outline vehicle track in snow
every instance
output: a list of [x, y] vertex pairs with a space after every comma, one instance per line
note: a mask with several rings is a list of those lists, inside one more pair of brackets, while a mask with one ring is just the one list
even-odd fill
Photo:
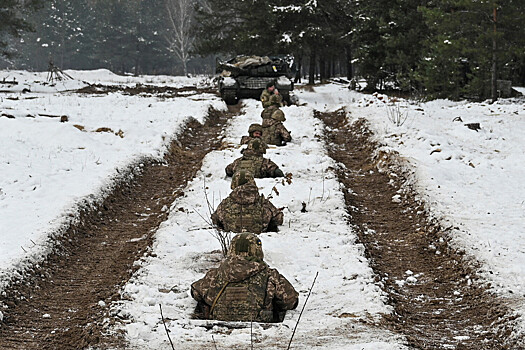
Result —
[[202, 124], [195, 120], [188, 121], [183, 130], [173, 142], [163, 162], [149, 159], [143, 160], [138, 166], [140, 170], [131, 181], [118, 183], [99, 206], [86, 209], [80, 213], [78, 223], [72, 224], [57, 240], [56, 247], [46, 260], [8, 288], [0, 303], [9, 307], [2, 310], [4, 318], [0, 326], [0, 349], [83, 349], [91, 346], [104, 348], [121, 344], [122, 340], [118, 335], [105, 334], [108, 325], [113, 322], [108, 310], [110, 302], [120, 299], [119, 290], [137, 268], [133, 263], [149, 252], [155, 231], [168, 215], [168, 209], [176, 197], [184, 195], [183, 189], [199, 169], [206, 154], [221, 147], [224, 128], [231, 115], [240, 113], [240, 106], [232, 106], [227, 113], [210, 109], [206, 122]]
[[[391, 156], [376, 152], [379, 146], [372, 138], [372, 133], [364, 119], [360, 119], [350, 126], [344, 110], [330, 113], [314, 112], [325, 124], [325, 139], [330, 157], [343, 165], [336, 171], [340, 181], [345, 186], [345, 199], [351, 219], [366, 250], [366, 254], [377, 277], [377, 282], [387, 294], [389, 304], [394, 308], [394, 312], [385, 319], [385, 326], [406, 336], [409, 346], [418, 349], [521, 349], [523, 339], [516, 339], [512, 336], [514, 316], [502, 300], [493, 294], [476, 279], [475, 267], [472, 261], [467, 262], [463, 253], [452, 248], [447, 242], [447, 232], [425, 210], [423, 204], [416, 201], [413, 191], [403, 191], [401, 185], [405, 180], [396, 159], [392, 160]], [[396, 172], [389, 165], [397, 165]]]

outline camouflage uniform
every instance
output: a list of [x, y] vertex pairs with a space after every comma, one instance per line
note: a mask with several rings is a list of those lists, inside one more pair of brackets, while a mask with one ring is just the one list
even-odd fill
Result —
[[[261, 139], [260, 137], [255, 137], [254, 134], [258, 130], [262, 136], [263, 129], [262, 125], [258, 124], [251, 124], [248, 131], [249, 136], [243, 136], [241, 139], [241, 145], [248, 144], [247, 149], [251, 149], [260, 155], [265, 154], [268, 147]], [[245, 154], [243, 149], [242, 153]], [[257, 142], [252, 142], [257, 140]]]
[[285, 175], [274, 162], [269, 159], [256, 155], [248, 155], [244, 154], [243, 156], [237, 159], [232, 163], [228, 165], [225, 169], [226, 175], [231, 177], [237, 172], [244, 170], [252, 174], [254, 178], [282, 177]]
[[260, 240], [254, 234], [244, 233], [234, 237], [227, 257], [218, 268], [212, 269], [200, 280], [192, 284], [191, 289], [192, 296], [198, 303], [199, 308], [203, 311], [204, 318], [232, 321], [279, 322], [283, 320], [286, 310], [295, 309], [298, 303], [298, 294], [288, 280], [276, 270], [269, 268], [263, 260], [263, 254]]
[[264, 121], [266, 119], [270, 119], [272, 114], [277, 110], [279, 109], [279, 107], [274, 105], [272, 105], [264, 109], [263, 110], [261, 113], [261, 117], [263, 120]]
[[252, 179], [244, 183], [240, 182], [233, 190], [228, 197], [223, 200], [211, 216], [212, 221], [215, 226], [222, 230], [238, 233], [247, 232], [259, 233], [269, 231], [277, 231], [277, 226], [282, 225], [284, 214], [278, 209], [268, 200], [264, 196], [259, 194], [257, 186]]
[[285, 143], [291, 141], [291, 136], [289, 132], [281, 122], [285, 120], [284, 113], [280, 110], [276, 110], [272, 115], [270, 119], [264, 119], [262, 124], [263, 130], [262, 138], [265, 143], [279, 146], [287, 144]]
[[281, 95], [280, 94], [276, 94], [273, 92], [268, 91], [267, 87], [262, 93], [260, 97], [263, 107], [263, 108], [267, 108], [271, 106], [276, 106], [278, 107], [283, 106], [283, 100]]
[[245, 171], [250, 173], [254, 178], [276, 177], [280, 177], [284, 176], [283, 172], [278, 167], [275, 163], [270, 160], [265, 158], [262, 156], [266, 151], [267, 145], [257, 137], [248, 142], [247, 147], [240, 152], [244, 155], [237, 159], [226, 167], [225, 170], [227, 176], [232, 176], [239, 171]]

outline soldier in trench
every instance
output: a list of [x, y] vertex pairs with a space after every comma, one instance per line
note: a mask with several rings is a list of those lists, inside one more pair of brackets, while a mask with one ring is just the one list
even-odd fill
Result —
[[254, 138], [249, 141], [246, 148], [241, 151], [242, 156], [226, 167], [225, 170], [227, 176], [233, 176], [236, 172], [245, 171], [257, 178], [268, 178], [283, 177], [284, 175], [283, 171], [279, 169], [278, 165], [269, 159], [263, 157], [267, 147], [266, 143], [259, 138]]
[[234, 175], [232, 182], [232, 193], [220, 203], [216, 210], [211, 216], [213, 224], [220, 230], [238, 233], [249, 232], [258, 234], [262, 232], [272, 231], [276, 232], [279, 225], [282, 225], [284, 216], [281, 210], [277, 208], [267, 199], [259, 193], [257, 186], [252, 175], [243, 170]]
[[283, 124], [286, 119], [283, 112], [279, 108], [272, 113], [271, 118], [263, 120], [263, 125], [262, 139], [265, 143], [269, 145], [273, 145], [282, 146], [291, 141], [292, 138], [290, 133]]
[[289, 281], [276, 270], [271, 268], [265, 263], [261, 240], [255, 235], [251, 233], [243, 233], [235, 236], [232, 240], [227, 258], [218, 267], [208, 271], [204, 277], [191, 285], [191, 295], [198, 303], [197, 309], [201, 312], [204, 318], [227, 321], [283, 322], [286, 310], [296, 309], [298, 302], [298, 294]]

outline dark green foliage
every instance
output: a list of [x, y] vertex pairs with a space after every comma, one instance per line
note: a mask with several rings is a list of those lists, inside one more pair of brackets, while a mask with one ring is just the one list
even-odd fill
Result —
[[[525, 28], [523, 24], [525, 20], [525, 3], [521, 1], [483, 1], [449, 0], [420, 8], [432, 34], [426, 42], [425, 50], [427, 54], [418, 69], [418, 77], [428, 94], [434, 97], [468, 98], [483, 99], [491, 96], [491, 78], [493, 59], [493, 44], [496, 44], [495, 56], [498, 69], [496, 78], [512, 80], [516, 84], [524, 84], [525, 81], [520, 73], [523, 69], [525, 54]], [[496, 24], [493, 17], [495, 7], [497, 9]]]
[[[31, 14], [41, 0], [0, 0], [0, 49], [5, 57], [8, 42], [19, 55], [13, 62], [16, 67], [46, 70], [49, 59], [62, 68], [108, 68], [118, 73], [180, 73], [194, 70], [195, 65], [208, 72], [214, 71], [214, 66], [206, 57], [221, 54], [225, 57], [240, 54], [264, 55], [286, 53], [294, 54], [299, 65], [308, 65], [309, 81], [324, 80], [337, 74], [365, 78], [368, 90], [396, 90], [406, 94], [421, 93], [431, 97], [468, 98], [484, 99], [490, 96], [493, 70], [497, 79], [512, 80], [513, 84], [525, 86], [525, 1], [521, 0], [295, 0], [242, 0], [225, 3], [219, 0], [188, 0], [195, 4], [195, 15], [182, 32], [193, 34], [181, 55], [177, 40], [177, 26], [169, 19], [168, 12], [187, 13], [178, 9], [176, 0], [48, 0], [42, 10]], [[496, 29], [493, 16], [494, 7], [497, 11]], [[23, 33], [30, 29], [31, 22], [36, 32]], [[171, 11], [167, 10], [167, 1], [172, 1]]]
[[5, 57], [10, 57], [12, 53], [8, 48], [8, 39], [14, 37], [19, 38], [22, 32], [32, 30], [31, 24], [24, 19], [28, 13], [37, 9], [41, 6], [43, 0], [31, 0], [27, 1], [17, 0], [0, 0], [0, 54]]

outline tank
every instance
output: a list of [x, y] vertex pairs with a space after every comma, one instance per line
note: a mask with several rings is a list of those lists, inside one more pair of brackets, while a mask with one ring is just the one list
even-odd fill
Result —
[[218, 84], [220, 95], [227, 104], [236, 104], [240, 98], [252, 98], [259, 99], [262, 92], [266, 87], [267, 83], [271, 82], [275, 82], [277, 88], [285, 101], [290, 104], [290, 92], [294, 89], [293, 79], [295, 76], [295, 66], [293, 56], [289, 55], [267, 56], [245, 56], [241, 55], [226, 61], [221, 61], [217, 59], [216, 66], [216, 73], [219, 74]]

